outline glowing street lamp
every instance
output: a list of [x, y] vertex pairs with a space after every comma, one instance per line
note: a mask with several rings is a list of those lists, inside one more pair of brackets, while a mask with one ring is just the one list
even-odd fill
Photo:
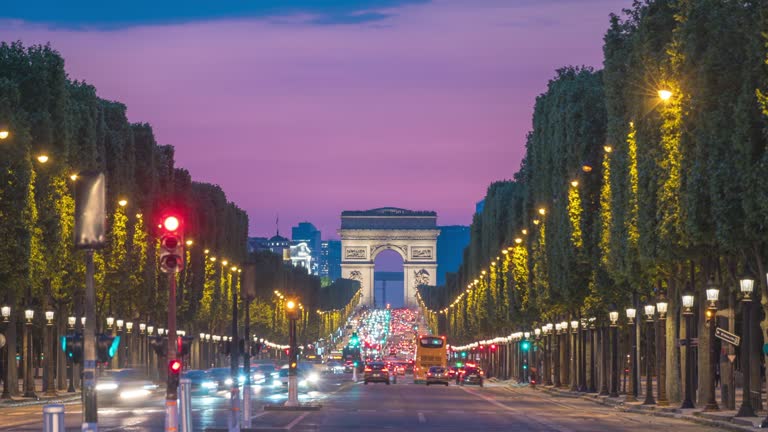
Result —
[[662, 89], [658, 91], [658, 95], [661, 100], [665, 102], [669, 100], [672, 96], [672, 92], [666, 89]]
[[121, 199], [118, 201], [118, 205], [122, 207], [125, 207], [128, 203], [129, 202], [125, 199]]
[[37, 156], [38, 163], [39, 162], [43, 164], [49, 161], [49, 156], [45, 154], [41, 154]]

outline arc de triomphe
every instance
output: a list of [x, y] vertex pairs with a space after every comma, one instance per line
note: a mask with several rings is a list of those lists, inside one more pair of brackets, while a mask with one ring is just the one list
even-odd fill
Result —
[[379, 253], [386, 250], [393, 250], [402, 257], [404, 265], [404, 304], [408, 307], [417, 307], [416, 287], [423, 284], [436, 285], [437, 262], [436, 257], [436, 245], [439, 232], [436, 225], [437, 214], [432, 211], [413, 211], [397, 208], [387, 207], [364, 211], [343, 211], [341, 217], [341, 227], [339, 231], [342, 245], [342, 277], [360, 281], [362, 289], [361, 305], [374, 306], [374, 261]]

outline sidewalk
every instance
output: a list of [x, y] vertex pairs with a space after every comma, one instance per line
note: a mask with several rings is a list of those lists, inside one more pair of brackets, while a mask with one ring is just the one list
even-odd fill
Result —
[[704, 412], [703, 408], [685, 409], [680, 409], [678, 402], [665, 407], [654, 405], [643, 405], [641, 396], [639, 402], [625, 402], [625, 394], [615, 398], [599, 395], [595, 393], [586, 393], [574, 392], [568, 389], [539, 385], [533, 388], [528, 385], [510, 381], [507, 385], [518, 389], [527, 388], [558, 397], [566, 397], [579, 398], [608, 406], [612, 406], [619, 410], [628, 412], [639, 413], [655, 416], [683, 419], [700, 424], [735, 431], [753, 431], [760, 428], [763, 417], [735, 417], [737, 410], [724, 410], [712, 412]]
[[58, 390], [56, 396], [47, 396], [42, 390], [42, 380], [38, 378], [35, 381], [35, 391], [37, 399], [33, 398], [23, 397], [23, 380], [19, 378], [19, 394], [10, 397], [12, 399], [0, 399], [0, 411], [4, 408], [37, 405], [42, 405], [52, 403], [59, 403], [66, 404], [80, 401], [81, 397], [81, 393], [79, 390], [73, 393], [69, 393], [64, 390]]

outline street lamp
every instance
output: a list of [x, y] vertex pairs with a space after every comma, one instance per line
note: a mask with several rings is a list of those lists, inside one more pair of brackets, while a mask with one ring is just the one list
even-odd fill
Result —
[[54, 369], [55, 365], [53, 361], [53, 342], [55, 338], [53, 326], [54, 311], [50, 310], [44, 312], [46, 323], [46, 327], [45, 331], [47, 336], [44, 340], [44, 353], [45, 369], [46, 373], [45, 378], [45, 393], [49, 396], [56, 396], [57, 394], [55, 389], [54, 378], [55, 373]]
[[24, 312], [26, 322], [23, 328], [23, 352], [25, 369], [24, 374], [24, 397], [37, 398], [37, 395], [35, 394], [34, 379], [32, 371], [33, 365], [33, 350], [31, 340], [31, 333], [30, 329], [34, 316], [34, 310], [30, 309], [26, 309]]
[[665, 89], [661, 89], [658, 91], [658, 95], [661, 100], [665, 102], [669, 100], [672, 96], [672, 92], [669, 90]]
[[110, 316], [106, 318], [106, 320], [107, 326], [111, 329], [114, 323], [115, 319], [111, 316]]
[[7, 126], [5, 125], [0, 125], [0, 140], [4, 140], [8, 138], [10, 136], [10, 132]]
[[661, 291], [656, 303], [656, 309], [658, 313], [658, 328], [656, 336], [658, 357], [657, 358], [657, 375], [658, 379], [657, 390], [657, 404], [660, 406], [669, 406], [666, 394], [666, 332], [666, 315], [668, 307], [668, 303], [663, 293]]
[[619, 312], [615, 310], [611, 310], [609, 313], [610, 326], [611, 332], [611, 374], [610, 397], [618, 397], [618, 383], [619, 379], [618, 362], [618, 326]]
[[37, 156], [37, 160], [42, 164], [44, 164], [49, 161], [49, 156], [46, 154], [41, 154]]
[[651, 358], [653, 353], [651, 344], [655, 311], [656, 307], [652, 304], [648, 304], [644, 306], [644, 310], [646, 317], [647, 328], [646, 345], [646, 397], [644, 403], [642, 404], [649, 405], [655, 404], [653, 393], [652, 374], [652, 367]]
[[716, 321], [717, 303], [719, 295], [719, 290], [716, 285], [713, 277], [707, 282], [706, 293], [708, 304], [707, 314], [709, 330], [710, 378], [708, 393], [708, 400], [703, 411], [720, 411], [716, 401], [715, 392], [715, 386], [716, 364], [717, 352], [715, 348], [715, 333]]
[[[11, 399], [9, 380], [10, 374], [9, 369], [7, 366], [7, 360], [4, 364], [6, 365], [3, 369], [3, 387], [2, 394], [0, 398], [5, 399]], [[4, 323], [8, 323], [11, 312], [10, 306], [5, 305], [0, 308], [0, 313], [3, 319], [2, 322]], [[6, 346], [2, 347], [4, 348], [0, 348], [0, 353], [7, 357], [6, 353], [9, 348]]]
[[629, 368], [630, 374], [629, 387], [625, 401], [630, 402], [636, 402], [637, 400], [638, 389], [637, 388], [639, 383], [636, 380], [635, 370], [637, 361], [636, 356], [636, 328], [634, 320], [636, 317], [636, 310], [634, 307], [630, 307], [625, 310], [628, 322], [630, 333], [630, 342], [629, 340], [630, 353], [629, 357], [630, 363]]
[[571, 369], [571, 373], [570, 380], [571, 386], [570, 391], [578, 391], [578, 356], [578, 348], [577, 344], [578, 340], [578, 331], [579, 323], [577, 320], [573, 320], [570, 322], [571, 334], [571, 348], [569, 365]]
[[691, 345], [693, 325], [692, 320], [693, 316], [694, 294], [687, 288], [681, 297], [686, 326], [686, 337], [685, 341], [686, 351], [686, 366], [684, 371], [685, 375], [684, 382], [685, 382], [684, 401], [682, 402], [681, 409], [690, 409], [695, 407], [692, 401], [693, 374], [692, 369], [694, 360], [693, 355], [693, 351]]
[[77, 321], [75, 316], [69, 316], [67, 320], [68, 325], [70, 330], [74, 330], [74, 327]]
[[[740, 290], [742, 294], [743, 323], [742, 340], [744, 344], [741, 354], [741, 364], [744, 378], [743, 381], [743, 386], [742, 405], [735, 417], [753, 417], [756, 415], [751, 400], [751, 366], [750, 361], [751, 345], [750, 341], [751, 337], [751, 329], [750, 325], [752, 312], [752, 296], [755, 280], [748, 276], [745, 276], [740, 279]], [[764, 419], [763, 423], [766, 423]]]

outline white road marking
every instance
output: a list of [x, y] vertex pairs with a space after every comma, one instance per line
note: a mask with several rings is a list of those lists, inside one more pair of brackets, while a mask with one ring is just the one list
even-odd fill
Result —
[[289, 431], [297, 424], [310, 414], [310, 412], [305, 412], [300, 416], [287, 425], [285, 426], [285, 430], [289, 430]]
[[426, 418], [423, 412], [418, 412], [418, 415], [419, 423], [424, 424], [426, 423]]
[[518, 410], [503, 404], [499, 402], [495, 399], [479, 393], [469, 390], [464, 387], [460, 387], [461, 389], [470, 394], [485, 400], [492, 404], [523, 417], [529, 420], [540, 424], [559, 432], [572, 432], [572, 430], [555, 424], [541, 418], [540, 417], [534, 418]]

